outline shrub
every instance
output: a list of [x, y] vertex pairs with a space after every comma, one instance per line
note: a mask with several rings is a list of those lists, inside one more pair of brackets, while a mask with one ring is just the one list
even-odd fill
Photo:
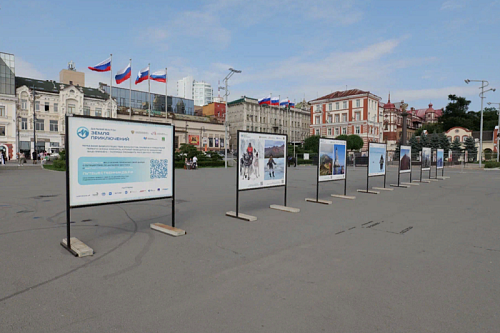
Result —
[[59, 171], [66, 171], [66, 161], [64, 160], [58, 159], [53, 161], [52, 167], [51, 169]]
[[313, 164], [313, 160], [311, 159], [307, 160], [301, 159], [297, 159], [297, 163], [298, 165], [303, 164]]
[[499, 168], [500, 166], [500, 162], [492, 161], [487, 161], [485, 164], [485, 168]]

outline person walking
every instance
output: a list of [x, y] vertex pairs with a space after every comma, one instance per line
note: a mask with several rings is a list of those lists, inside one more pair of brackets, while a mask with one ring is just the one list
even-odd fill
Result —
[[33, 164], [37, 164], [37, 154], [35, 150], [32, 152], [32, 154]]
[[192, 160], [193, 160], [193, 169], [197, 169], [197, 163], [198, 159], [196, 155], [195, 155]]

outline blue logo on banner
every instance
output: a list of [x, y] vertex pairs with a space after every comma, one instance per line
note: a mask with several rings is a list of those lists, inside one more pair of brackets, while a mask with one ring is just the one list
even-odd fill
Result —
[[109, 195], [112, 195], [112, 192], [109, 192]]
[[128, 194], [128, 191], [125, 191], [125, 194]]
[[89, 130], [85, 127], [79, 127], [77, 130], [77, 134], [80, 138], [84, 139], [88, 137], [89, 133]]

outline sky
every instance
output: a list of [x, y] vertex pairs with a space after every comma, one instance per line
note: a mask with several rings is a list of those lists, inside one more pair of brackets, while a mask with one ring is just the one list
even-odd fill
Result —
[[[434, 1], [318, 0], [312, 2], [300, 0], [134, 1], [123, 0], [119, 1], [0, 0], [0, 51], [16, 54], [16, 75], [42, 79], [58, 80], [60, 70], [66, 68], [69, 61], [75, 61], [77, 70], [85, 72], [86, 86], [97, 87], [99, 82], [110, 83], [110, 74], [91, 72], [86, 67], [95, 65], [113, 54], [113, 74], [127, 65], [132, 57], [132, 77], [150, 62], [152, 71], [168, 68], [168, 94], [176, 96], [176, 81], [188, 75], [211, 84], [217, 97], [218, 80], [222, 82], [230, 67], [243, 71], [229, 79], [229, 101], [244, 96], [256, 98], [266, 97], [270, 94], [298, 102], [305, 98], [307, 102], [335, 91], [355, 88], [372, 92], [386, 101], [390, 91], [392, 102], [406, 101], [410, 107], [425, 108], [431, 101], [436, 109], [446, 106], [448, 93], [464, 96], [472, 101], [471, 110], [480, 110], [479, 83], [465, 84], [464, 79], [488, 80], [491, 86], [499, 89], [485, 94], [485, 102], [500, 102], [500, 6], [500, 0], [438, 0]], [[152, 82], [152, 92], [165, 93], [164, 84]], [[132, 88], [147, 91], [147, 83], [142, 83]], [[128, 80], [120, 86], [128, 88]]]

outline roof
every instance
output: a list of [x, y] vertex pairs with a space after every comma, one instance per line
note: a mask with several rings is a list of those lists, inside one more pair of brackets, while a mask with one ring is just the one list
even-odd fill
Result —
[[443, 113], [443, 110], [441, 109], [433, 109], [432, 104], [433, 103], [430, 103], [428, 108], [426, 109], [418, 109], [414, 110], [414, 114], [423, 119], [425, 118], [425, 114], [427, 113], [434, 112], [436, 115], [436, 117], [440, 117]]
[[241, 98], [227, 103], [227, 105], [228, 107], [234, 105], [242, 103], [246, 100], [244, 99], [249, 99], [253, 100], [258, 101], [257, 99], [244, 96], [241, 97]]
[[23, 86], [26, 86], [31, 89], [34, 85], [36, 91], [41, 91], [51, 93], [58, 93], [62, 90], [70, 86], [72, 86], [79, 90], [83, 92], [84, 96], [89, 98], [93, 98], [106, 100], [109, 99], [109, 95], [96, 88], [90, 88], [64, 84], [49, 80], [42, 80], [20, 77], [15, 76], [15, 83], [16, 89]]
[[327, 95], [321, 97], [310, 101], [311, 102], [328, 99], [333, 99], [350, 96], [355, 95], [370, 94], [370, 92], [368, 91], [364, 91], [357, 89], [350, 89], [352, 90], [338, 91], [337, 91]]
[[[494, 131], [483, 131], [483, 142], [486, 141], [493, 141], [493, 137]], [[479, 140], [480, 138], [480, 131], [473, 131], [472, 133], [472, 137]]]

